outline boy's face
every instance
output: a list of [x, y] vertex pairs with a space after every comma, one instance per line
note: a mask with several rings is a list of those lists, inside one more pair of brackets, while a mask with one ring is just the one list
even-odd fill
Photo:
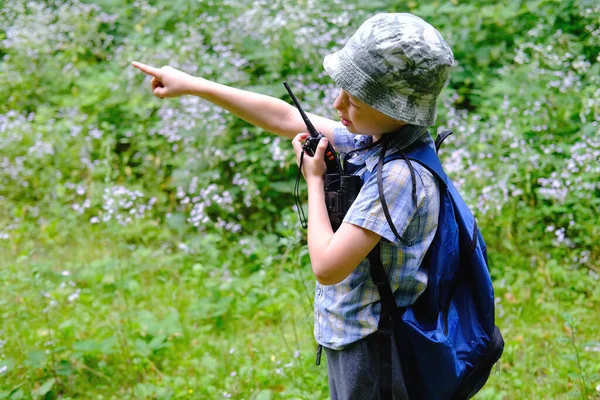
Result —
[[340, 92], [332, 106], [337, 110], [343, 124], [349, 132], [356, 134], [379, 136], [382, 134], [392, 132], [398, 129], [406, 123], [396, 120], [363, 103], [359, 100], [341, 88]]

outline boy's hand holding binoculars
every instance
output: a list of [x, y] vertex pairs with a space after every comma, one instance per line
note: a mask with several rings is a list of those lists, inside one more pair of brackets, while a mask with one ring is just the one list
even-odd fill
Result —
[[146, 74], [152, 76], [151, 84], [153, 93], [156, 97], [162, 98], [173, 98], [188, 94], [191, 86], [191, 82], [196, 78], [184, 72], [168, 66], [164, 66], [160, 69], [134, 61], [132, 65]]
[[[327, 139], [323, 137], [318, 144], [314, 157], [309, 156], [308, 154], [304, 154], [302, 161], [302, 172], [307, 182], [315, 178], [323, 179], [327, 169], [324, 159], [324, 154], [328, 143]], [[308, 133], [300, 133], [293, 139], [292, 144], [295, 151], [297, 164], [300, 166], [300, 159], [303, 148], [303, 141], [307, 139], [309, 135]]]

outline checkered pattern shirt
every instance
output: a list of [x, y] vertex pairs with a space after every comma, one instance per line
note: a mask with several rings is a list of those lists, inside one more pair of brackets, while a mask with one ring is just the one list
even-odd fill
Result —
[[[381, 260], [388, 277], [398, 306], [411, 305], [426, 288], [428, 279], [427, 270], [421, 267], [422, 260], [434, 237], [438, 225], [439, 207], [439, 193], [438, 184], [430, 172], [417, 163], [413, 162], [417, 179], [418, 217], [413, 203], [411, 173], [405, 161], [401, 159], [387, 162], [383, 167], [382, 174], [385, 197], [391, 217], [399, 234], [412, 242], [410, 246], [396, 238], [388, 224], [379, 199], [376, 173], [372, 174], [363, 185], [359, 194], [344, 218], [344, 222], [353, 224], [381, 235]], [[380, 297], [377, 289], [370, 276], [370, 262], [366, 257], [350, 275], [337, 284], [324, 286], [317, 282], [314, 306], [315, 319], [314, 330], [316, 341], [323, 346], [331, 349], [338, 350], [369, 335], [377, 330], [381, 307]], [[351, 134], [344, 128], [337, 128], [334, 132], [334, 145], [338, 152], [346, 152], [369, 145], [373, 137]], [[376, 168], [381, 146], [354, 153], [347, 162], [360, 166], [354, 174], [362, 176], [367, 170], [371, 172]], [[430, 133], [426, 132], [414, 137], [434, 147]], [[396, 146], [390, 146], [385, 156], [398, 151]]]

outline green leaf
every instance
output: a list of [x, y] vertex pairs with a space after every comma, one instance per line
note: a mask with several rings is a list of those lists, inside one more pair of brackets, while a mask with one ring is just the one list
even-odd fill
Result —
[[271, 400], [272, 398], [272, 391], [268, 390], [263, 390], [258, 393], [257, 394], [255, 399], [258, 400]]
[[20, 384], [19, 388], [16, 388], [11, 391], [9, 396], [8, 398], [12, 400], [20, 400], [25, 398], [25, 395], [23, 389], [20, 388], [21, 385]]
[[63, 376], [69, 376], [74, 374], [76, 370], [72, 367], [71, 363], [67, 360], [60, 360], [58, 364], [57, 369], [56, 371], [58, 375]]
[[170, 218], [166, 219], [167, 224], [170, 228], [175, 229], [179, 231], [183, 231], [186, 225], [187, 217], [182, 213], [173, 213]]
[[110, 338], [103, 340], [99, 342], [93, 339], [79, 341], [73, 344], [73, 350], [78, 351], [84, 353], [99, 353], [108, 355], [109, 354], [113, 354], [117, 341], [117, 337], [110, 337]]
[[139, 354], [144, 357], [148, 357], [151, 353], [152, 352], [147, 343], [147, 342], [142, 339], [137, 338], [135, 341], [135, 347]]
[[197, 302], [188, 308], [188, 312], [196, 318], [205, 319], [209, 319], [221, 316], [228, 312], [231, 305], [234, 299], [231, 297], [224, 297], [216, 301], [212, 299], [206, 298], [198, 300]]
[[165, 317], [161, 322], [161, 331], [166, 335], [181, 334], [183, 330], [181, 324], [179, 314], [176, 309], [172, 309], [170, 314]]
[[7, 399], [21, 399], [25, 396], [21, 388], [22, 387], [27, 383], [23, 382], [16, 386], [11, 389], [10, 392], [0, 392], [0, 400]]
[[263, 245], [267, 248], [271, 248], [277, 245], [279, 241], [279, 236], [272, 234], [267, 234], [262, 238], [263, 242]]
[[155, 337], [148, 343], [148, 347], [154, 351], [164, 348], [169, 347], [170, 343], [165, 340], [167, 340], [167, 336], [163, 334]]
[[288, 181], [284, 182], [273, 182], [270, 184], [271, 188], [281, 193], [293, 193], [295, 182], [293, 181]]
[[208, 371], [213, 371], [217, 369], [221, 364], [221, 363], [211, 356], [207, 354], [205, 354], [202, 358], [201, 365]]
[[86, 353], [87, 352], [94, 352], [97, 350], [98, 346], [98, 342], [92, 339], [88, 340], [86, 340], [75, 342], [73, 345], [73, 350], [82, 352]]
[[43, 396], [50, 392], [55, 382], [55, 378], [51, 378], [47, 380], [39, 387], [39, 388], [32, 391], [33, 396]]
[[42, 367], [46, 359], [46, 355], [44, 351], [40, 350], [33, 350], [35, 351], [30, 351], [27, 356], [27, 361], [26, 359], [25, 364], [37, 369]]

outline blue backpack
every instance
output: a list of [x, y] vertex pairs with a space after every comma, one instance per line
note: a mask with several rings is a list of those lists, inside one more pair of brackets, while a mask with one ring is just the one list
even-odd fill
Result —
[[[499, 360], [504, 348], [504, 341], [494, 322], [494, 294], [488, 267], [486, 247], [473, 215], [444, 171], [436, 152], [428, 144], [420, 143], [384, 158], [386, 147], [385, 142], [377, 169], [363, 177], [364, 181], [377, 170], [380, 200], [391, 228], [399, 238], [387, 211], [381, 181], [383, 163], [402, 158], [406, 160], [411, 172], [413, 188], [413, 199], [416, 199], [416, 182], [411, 160], [428, 169], [439, 182], [440, 194], [439, 224], [433, 241], [425, 256], [422, 265], [427, 266], [429, 279], [427, 288], [415, 303], [405, 308], [397, 307], [384, 269], [381, 263], [378, 244], [369, 256], [372, 277], [378, 288], [382, 302], [382, 309], [378, 332], [380, 336], [380, 353], [383, 358], [380, 377], [381, 399], [392, 399], [392, 386], [397, 398], [398, 386], [404, 391], [404, 396], [413, 399], [468, 399], [480, 390], [487, 380], [494, 364]], [[404, 382], [392, 382], [391, 367], [401, 368]], [[447, 136], [453, 132], [444, 132], [436, 139], [436, 151]]]

